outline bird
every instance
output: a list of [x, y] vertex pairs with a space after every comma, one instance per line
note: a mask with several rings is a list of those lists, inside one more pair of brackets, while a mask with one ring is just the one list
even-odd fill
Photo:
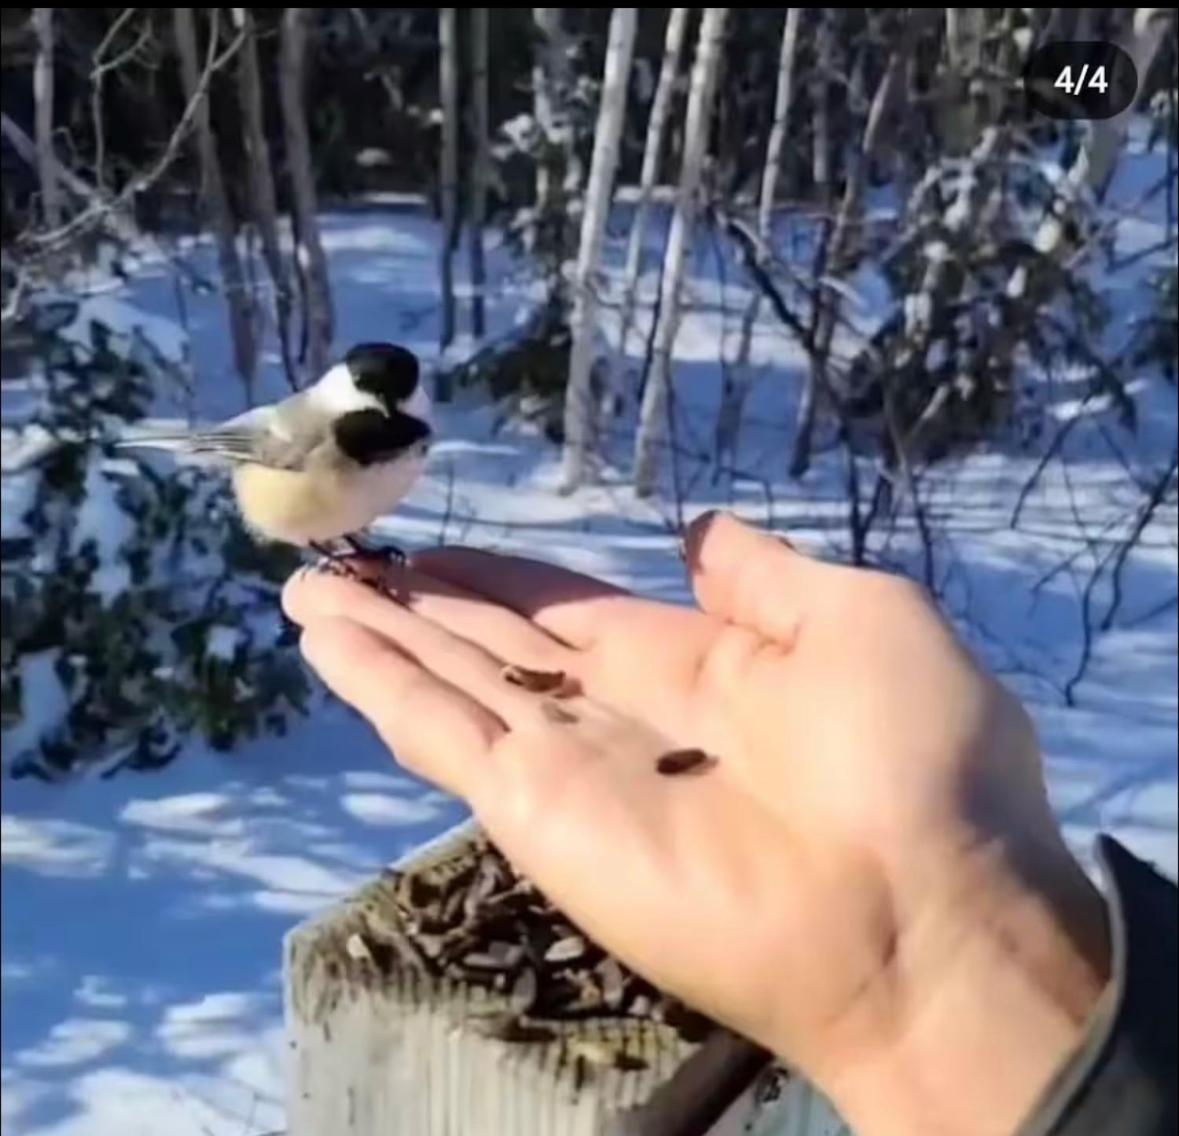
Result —
[[430, 405], [417, 357], [405, 347], [385, 342], [363, 342], [353, 347], [312, 385], [276, 403], [260, 406], [213, 426], [171, 432], [143, 431], [127, 434], [115, 443], [120, 448], [149, 448], [189, 455], [229, 469], [236, 502], [246, 528], [257, 538], [311, 549], [347, 573], [370, 583], [371, 579], [354, 571], [337, 549], [343, 542], [359, 557], [405, 561], [405, 553], [395, 546], [369, 547], [359, 538], [362, 531], [401, 502], [421, 474], [433, 436]]

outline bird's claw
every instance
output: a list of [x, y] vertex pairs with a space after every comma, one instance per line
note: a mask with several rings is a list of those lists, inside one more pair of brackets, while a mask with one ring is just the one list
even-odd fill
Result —
[[348, 541], [354, 551], [347, 555], [342, 555], [320, 545], [311, 546], [322, 556], [315, 566], [315, 571], [325, 571], [333, 575], [355, 581], [372, 589], [383, 597], [400, 602], [400, 596], [388, 580], [383, 570], [392, 564], [403, 568], [407, 559], [405, 554], [400, 548], [370, 548]]
[[407, 554], [399, 546], [391, 544], [375, 546], [366, 545], [353, 536], [345, 539], [351, 550], [351, 555], [356, 559], [372, 561], [378, 561], [384, 565], [393, 565], [399, 567], [404, 567], [408, 560]]

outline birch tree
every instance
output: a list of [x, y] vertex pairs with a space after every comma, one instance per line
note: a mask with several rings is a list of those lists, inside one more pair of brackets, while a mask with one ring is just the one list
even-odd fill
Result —
[[533, 68], [534, 102], [536, 121], [544, 136], [542, 144], [549, 153], [551, 162], [537, 164], [537, 203], [551, 204], [555, 187], [552, 183], [551, 155], [562, 154], [563, 179], [562, 189], [566, 195], [574, 195], [581, 183], [581, 173], [570, 116], [569, 100], [572, 90], [572, 82], [568, 38], [564, 28], [562, 8], [533, 8], [534, 20], [541, 40]]
[[319, 233], [317, 199], [304, 100], [308, 28], [317, 8], [284, 8], [280, 25], [279, 93], [288, 168], [290, 173], [296, 237], [296, 257], [304, 297], [306, 350], [305, 362], [311, 377], [318, 377], [329, 366], [333, 331], [332, 301], [327, 263]]
[[486, 201], [489, 172], [488, 45], [488, 8], [472, 8], [470, 20], [471, 123], [474, 149], [470, 188], [470, 272], [472, 295], [472, 332], [477, 339], [485, 334], [485, 297], [484, 228], [486, 221]]
[[544, 274], [549, 306], [563, 323], [566, 318], [566, 265], [574, 256], [576, 231], [573, 224], [573, 208], [582, 182], [572, 104], [573, 80], [569, 55], [569, 42], [562, 21], [563, 8], [537, 8], [532, 10], [537, 35], [532, 68], [536, 156], [536, 205], [528, 236], [533, 254]]
[[[1071, 199], [1083, 188], [1093, 190], [1100, 198], [1107, 189], [1123, 145], [1127, 127], [1137, 107], [1136, 97], [1119, 115], [1086, 123], [1085, 138], [1067, 177], [1063, 193]], [[1133, 61], [1139, 80], [1139, 90], [1169, 34], [1173, 37], [1174, 9], [1156, 8], [1134, 8], [1127, 34], [1120, 38], [1120, 45]], [[1053, 217], [1059, 229], [1062, 214], [1054, 208]]]
[[590, 376], [596, 328], [595, 274], [599, 267], [602, 243], [609, 212], [625, 116], [627, 92], [637, 20], [637, 8], [614, 8], [611, 18], [601, 98], [576, 265], [571, 325], [572, 339], [565, 405], [565, 438], [563, 483], [566, 490], [574, 489], [583, 479], [593, 417]]
[[641, 268], [643, 243], [652, 192], [659, 179], [664, 137], [671, 107], [688, 14], [688, 8], [673, 8], [668, 19], [661, 67], [647, 125], [638, 196], [629, 237], [625, 266], [619, 342], [613, 359], [609, 377], [610, 396], [615, 403], [621, 402], [626, 353], [634, 320], [638, 279]]
[[945, 8], [946, 65], [942, 74], [941, 93], [938, 109], [941, 126], [940, 134], [942, 147], [946, 153], [958, 155], [971, 152], [976, 142], [980, 128], [980, 100], [975, 96], [974, 87], [982, 82], [983, 49], [987, 14], [985, 8]]
[[239, 100], [242, 112], [243, 141], [246, 159], [246, 176], [253, 218], [274, 292], [276, 328], [284, 369], [289, 385], [295, 390], [299, 385], [299, 376], [291, 353], [290, 334], [291, 299], [290, 277], [280, 245], [276, 195], [271, 160], [265, 133], [262, 88], [257, 50], [257, 32], [251, 9], [233, 8], [232, 12], [235, 25], [245, 36], [238, 65]]
[[[855, 222], [859, 217], [869, 174], [884, 139], [884, 129], [903, 91], [905, 64], [911, 40], [924, 17], [911, 12], [905, 39], [891, 54], [870, 106], [859, 154], [852, 160], [837, 214], [828, 240], [824, 275], [837, 275], [843, 271]], [[810, 353], [810, 363], [797, 411], [795, 435], [789, 473], [792, 478], [802, 477], [809, 465], [819, 397], [826, 392], [828, 384], [827, 370], [833, 336], [839, 317], [841, 298], [833, 289], [822, 287], [815, 294], [820, 305]]]
[[[175, 8], [173, 12], [174, 35], [181, 66], [181, 78], [186, 98], [195, 103], [194, 122], [201, 172], [201, 190], [205, 209], [215, 237], [220, 272], [227, 305], [235, 366], [245, 385], [247, 402], [252, 405], [256, 358], [254, 327], [253, 298], [247, 288], [236, 242], [236, 233], [211, 124], [207, 92], [201, 96], [194, 13], [191, 8]], [[217, 34], [217, 8], [211, 11], [210, 45], [216, 42]]]
[[47, 229], [55, 229], [61, 221], [61, 202], [53, 146], [54, 100], [54, 33], [52, 8], [33, 8], [32, 19], [37, 45], [33, 76], [33, 85], [35, 109], [35, 139], [42, 218]]
[[827, 202], [830, 180], [830, 162], [831, 152], [830, 119], [828, 100], [828, 84], [833, 65], [834, 51], [831, 26], [831, 12], [827, 9], [820, 9], [818, 25], [815, 34], [815, 60], [810, 79], [810, 96], [813, 118], [812, 141], [812, 177], [816, 199], [821, 205]]
[[[453, 254], [456, 237], [457, 215], [458, 139], [457, 32], [457, 8], [441, 8], [439, 12], [440, 82], [441, 118], [440, 185], [442, 224], [442, 238], [440, 254], [441, 313], [440, 330], [440, 348], [444, 353], [453, 340], [455, 332], [455, 307], [453, 273]], [[436, 393], [441, 401], [449, 400], [449, 391], [440, 388]]]
[[[1117, 116], [1086, 123], [1084, 135], [1071, 165], [1059, 184], [1052, 201], [1037, 229], [1032, 243], [1036, 251], [1045, 261], [1060, 260], [1064, 254], [1066, 223], [1081, 197], [1088, 192], [1100, 198], [1111, 180], [1124, 140], [1126, 128], [1136, 109], [1136, 98]], [[1120, 45], [1131, 57], [1140, 80], [1147, 74], [1171, 30], [1175, 18], [1173, 9], [1153, 8], [1135, 8], [1128, 31], [1120, 40]], [[1021, 264], [1008, 279], [1005, 291], [1009, 300], [1018, 302], [1020, 311], [1028, 314], [1021, 320], [1013, 321], [996, 332], [993, 350], [997, 357], [1010, 358], [1023, 332], [1025, 322], [1038, 308], [1044, 273], [1035, 271], [1036, 266]]]
[[[767, 145], [760, 187], [756, 230], [760, 246], [759, 255], [763, 258], [770, 241], [774, 201], [778, 183], [793, 88], [793, 77], [802, 9], [792, 7], [786, 13], [779, 57], [772, 126]], [[732, 382], [723, 394], [717, 425], [716, 450], [718, 462], [724, 452], [731, 453], [735, 448], [741, 413], [752, 375], [749, 362], [753, 327], [759, 315], [761, 292], [754, 288], [743, 316]]]
[[708, 142], [717, 75], [728, 8], [706, 8], [702, 17], [691, 81], [678, 192], [664, 258], [659, 317], [655, 331], [651, 370], [643, 397], [634, 455], [634, 482], [637, 495], [649, 495], [654, 489], [657, 470], [657, 446], [661, 439], [669, 396], [671, 357], [680, 317], [680, 300], [686, 258], [693, 235], [702, 171]]
[[533, 15], [538, 31], [543, 40], [535, 49], [532, 70], [533, 116], [540, 135], [540, 149], [536, 165], [536, 208], [539, 216], [544, 216], [550, 205], [553, 191], [552, 166], [552, 154], [554, 149], [556, 111], [557, 99], [551, 67], [548, 62], [552, 50], [549, 43], [553, 25], [559, 25], [559, 9], [533, 8]]

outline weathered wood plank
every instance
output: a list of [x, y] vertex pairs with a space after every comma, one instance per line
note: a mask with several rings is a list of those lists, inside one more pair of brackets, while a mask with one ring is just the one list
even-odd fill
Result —
[[285, 943], [286, 1018], [291, 1061], [288, 1098], [288, 1136], [732, 1136], [759, 1120], [762, 1136], [787, 1130], [751, 1089], [768, 1058], [758, 1048], [691, 1013], [620, 966], [582, 937], [498, 856], [475, 826], [463, 825], [425, 846], [337, 907], [291, 931]]

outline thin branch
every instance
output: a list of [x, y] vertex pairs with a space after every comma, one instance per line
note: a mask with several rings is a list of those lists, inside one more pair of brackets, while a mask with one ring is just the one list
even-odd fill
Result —
[[1140, 507], [1136, 521], [1126, 541], [1118, 548], [1112, 573], [1112, 599], [1101, 625], [1101, 631], [1109, 631], [1123, 599], [1122, 582], [1122, 571], [1131, 552], [1150, 523], [1175, 480], [1179, 463], [1179, 447], [1173, 450], [1168, 467], [1156, 478], [1147, 498]]
[[[97, 198], [85, 210], [66, 224], [52, 231], [34, 235], [32, 239], [39, 247], [47, 250], [62, 246], [78, 236], [87, 229], [101, 222], [107, 215], [128, 205], [137, 196], [152, 186], [164, 173], [175, 159], [193, 126], [213, 76], [232, 60], [245, 41], [245, 31], [240, 31], [220, 54], [216, 54], [217, 35], [210, 35], [206, 64], [186, 107], [162, 154], [148, 171], [130, 180], [123, 190], [110, 199]], [[213, 9], [215, 19], [218, 10]]]
[[1069, 433], [1082, 419], [1081, 412], [1093, 396], [1091, 391], [1085, 397], [1076, 413], [1061, 426], [1019, 493], [1009, 524], [1012, 529], [1017, 528], [1026, 502], [1050, 462], [1061, 448]]
[[932, 537], [924, 507], [920, 497], [919, 489], [897, 421], [893, 401], [892, 384], [886, 382], [883, 386], [883, 407], [886, 426], [892, 441], [893, 450], [912, 505], [915, 520], [922, 543], [923, 561], [923, 581], [932, 592], [935, 582], [935, 567]]
[[1083, 589], [1081, 600], [1081, 619], [1082, 645], [1080, 657], [1074, 671], [1065, 684], [1063, 690], [1066, 704], [1071, 707], [1076, 705], [1074, 694], [1076, 686], [1081, 682], [1088, 668], [1091, 658], [1094, 638], [1092, 616], [1093, 593], [1107, 565], [1114, 555], [1114, 550], [1110, 549], [1097, 561]]
[[104, 60], [106, 53], [118, 34], [138, 9], [126, 7], [112, 23], [94, 53], [94, 63], [90, 76], [92, 88], [91, 111], [96, 150], [95, 163], [95, 184], [100, 191], [105, 190], [105, 131], [103, 123], [103, 85], [106, 72], [115, 69], [138, 51], [150, 30], [150, 21], [145, 21], [138, 37], [132, 47], [120, 53], [111, 61]]
[[734, 216], [718, 209], [716, 213], [720, 225], [731, 235], [742, 250], [746, 269], [769, 302], [779, 320], [789, 328], [810, 357], [813, 353], [813, 337], [811, 332], [789, 308], [765, 267], [759, 251], [759, 241], [746, 223]]

